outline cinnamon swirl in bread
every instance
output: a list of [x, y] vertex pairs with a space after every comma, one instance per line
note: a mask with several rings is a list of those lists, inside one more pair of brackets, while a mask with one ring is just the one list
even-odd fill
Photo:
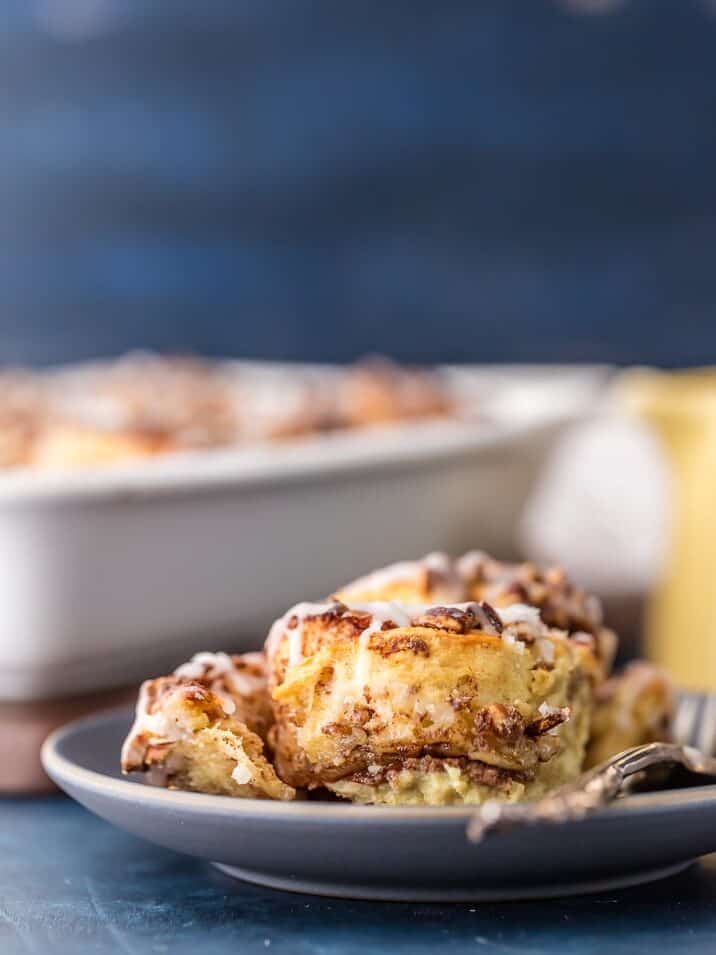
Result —
[[293, 786], [326, 789], [359, 802], [413, 804], [478, 803], [490, 798], [514, 800], [537, 795], [574, 777], [581, 769], [587, 737], [593, 686], [598, 667], [593, 644], [572, 641], [541, 623], [536, 609], [518, 605], [499, 611], [484, 603], [423, 607], [387, 603], [334, 603], [294, 606], [272, 629], [266, 648], [275, 717], [272, 739], [278, 775]]

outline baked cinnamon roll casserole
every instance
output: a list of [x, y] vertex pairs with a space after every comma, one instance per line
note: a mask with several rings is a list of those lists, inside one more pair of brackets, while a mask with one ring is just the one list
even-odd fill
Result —
[[243, 446], [344, 430], [395, 424], [438, 417], [459, 416], [456, 401], [440, 372], [402, 367], [384, 359], [363, 361], [351, 366], [320, 369], [248, 369], [235, 363], [143, 354], [129, 355], [120, 359], [49, 371], [0, 369], [0, 469], [19, 468], [62, 471], [111, 466], [176, 453]]
[[490, 799], [513, 801], [536, 797], [578, 776], [589, 760], [666, 733], [672, 704], [669, 685], [659, 670], [644, 662], [621, 677], [609, 677], [617, 637], [603, 624], [598, 601], [574, 587], [561, 570], [503, 564], [475, 551], [457, 560], [435, 553], [420, 561], [398, 563], [352, 582], [324, 603], [299, 603], [273, 624], [262, 655], [200, 654], [171, 675], [142, 685], [135, 723], [122, 751], [123, 771], [142, 771], [160, 785], [238, 796], [290, 799], [299, 791], [323, 791], [360, 803], [414, 805], [478, 804]]

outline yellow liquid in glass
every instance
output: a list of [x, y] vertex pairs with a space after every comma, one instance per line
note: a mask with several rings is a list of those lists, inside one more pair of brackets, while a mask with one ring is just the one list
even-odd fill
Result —
[[716, 689], [716, 368], [672, 373], [636, 372], [626, 375], [623, 393], [629, 405], [640, 413], [654, 428], [660, 437], [670, 464], [672, 483], [671, 541], [663, 576], [658, 583], [648, 606], [646, 624], [647, 655], [667, 667], [679, 685], [697, 689]]

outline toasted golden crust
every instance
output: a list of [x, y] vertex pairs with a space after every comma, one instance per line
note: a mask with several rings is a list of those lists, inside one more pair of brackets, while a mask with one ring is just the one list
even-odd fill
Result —
[[669, 739], [674, 710], [674, 696], [672, 683], [665, 671], [647, 661], [637, 660], [627, 665], [624, 670], [599, 687], [596, 694], [591, 733], [584, 768], [591, 767], [628, 748], [649, 742]]
[[[514, 782], [554, 786], [576, 775], [581, 767], [588, 728], [589, 704], [597, 665], [591, 648], [543, 627], [527, 607], [522, 621], [503, 623], [491, 609], [479, 604], [412, 609], [393, 604], [348, 606], [338, 603], [295, 607], [273, 629], [267, 646], [276, 724], [272, 732], [277, 769], [282, 778], [296, 786], [323, 787], [364, 800], [371, 777], [376, 779], [369, 801], [386, 801], [401, 773], [439, 772], [444, 776], [447, 763], [420, 769], [404, 760], [462, 759], [514, 774]], [[439, 789], [413, 783], [411, 799], [442, 800]], [[470, 798], [491, 785], [483, 779], [470, 793]], [[499, 798], [507, 789], [498, 785], [493, 792]]]
[[400, 561], [362, 576], [340, 588], [336, 593], [336, 598], [349, 603], [362, 602], [396, 601], [411, 604], [423, 604], [454, 603], [469, 600], [467, 585], [458, 572], [456, 562], [443, 552], [433, 552], [418, 560]]
[[617, 643], [615, 634], [603, 625], [600, 601], [575, 586], [561, 567], [541, 568], [531, 563], [514, 564], [497, 561], [480, 551], [472, 551], [455, 560], [442, 553], [433, 553], [419, 560], [399, 562], [368, 574], [339, 589], [337, 598], [346, 602], [385, 601], [400, 601], [410, 603], [427, 603], [473, 601], [486, 601], [497, 609], [517, 604], [523, 604], [538, 608], [543, 622], [549, 626], [580, 637], [585, 634], [594, 637], [602, 671], [605, 677], [612, 665]]
[[213, 692], [200, 682], [171, 676], [145, 682], [140, 692], [135, 722], [123, 746], [122, 755], [122, 772], [144, 772], [152, 783], [172, 788], [248, 798], [293, 799], [296, 792], [280, 780], [264, 755], [262, 740], [233, 715], [231, 701]]

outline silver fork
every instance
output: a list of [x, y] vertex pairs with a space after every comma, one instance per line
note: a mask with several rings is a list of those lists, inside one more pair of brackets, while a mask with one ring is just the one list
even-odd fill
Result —
[[716, 749], [716, 695], [683, 693], [678, 701], [672, 728], [673, 743], [651, 743], [629, 749], [613, 757], [579, 777], [575, 782], [566, 785], [534, 802], [510, 804], [491, 801], [479, 808], [469, 821], [467, 832], [470, 841], [480, 841], [487, 833], [540, 822], [556, 823], [581, 818], [605, 806], [623, 793], [636, 775], [658, 767], [672, 769], [679, 766], [695, 774], [716, 778], [716, 759], [711, 755]]

